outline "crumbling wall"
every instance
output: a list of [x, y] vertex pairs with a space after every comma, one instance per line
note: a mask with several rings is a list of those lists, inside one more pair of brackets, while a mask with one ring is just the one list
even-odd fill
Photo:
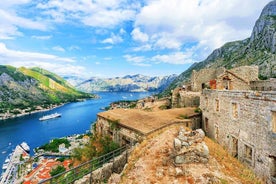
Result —
[[276, 113], [276, 92], [241, 91], [211, 90], [204, 90], [200, 100], [200, 107], [202, 111], [203, 128], [207, 136], [215, 140], [222, 145], [233, 155], [253, 169], [258, 176], [266, 178], [268, 183], [271, 183], [271, 171], [273, 166], [271, 158], [276, 156], [276, 133], [273, 129], [276, 123], [273, 117]]
[[139, 141], [142, 137], [142, 135], [138, 132], [131, 130], [130, 129], [123, 126], [117, 122], [115, 122], [113, 121], [100, 116], [98, 116], [96, 123], [96, 129], [97, 133], [108, 136], [111, 136], [114, 142], [118, 143], [121, 146], [128, 144], [134, 144], [134, 143]]
[[225, 71], [225, 68], [221, 68], [223, 67], [217, 69], [213, 68], [202, 69], [199, 71], [195, 71], [194, 69], [191, 75], [191, 87], [192, 91], [197, 92], [201, 91], [202, 89], [202, 84], [209, 83], [210, 80], [215, 79]]
[[268, 80], [262, 80], [250, 81], [250, 86], [252, 90], [263, 91], [276, 91], [276, 79], [274, 78], [272, 78]]
[[234, 68], [233, 68], [229, 70], [228, 71], [232, 73], [237, 76], [238, 76], [246, 81], [246, 82], [258, 80], [258, 74], [259, 74], [258, 70], [258, 66], [242, 66]]
[[187, 131], [183, 128], [180, 128], [179, 134], [174, 140], [174, 160], [175, 164], [197, 163], [207, 163], [209, 159], [209, 150], [207, 146], [204, 141], [205, 134], [202, 129], [197, 129], [193, 131]]
[[199, 106], [200, 98], [200, 93], [198, 92], [194, 92], [186, 91], [180, 88], [177, 88], [173, 91], [172, 96], [172, 108], [192, 107], [197, 107]]

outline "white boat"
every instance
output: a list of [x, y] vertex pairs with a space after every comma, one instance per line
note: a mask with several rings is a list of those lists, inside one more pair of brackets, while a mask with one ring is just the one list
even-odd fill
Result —
[[46, 115], [38, 119], [41, 121], [42, 121], [55, 118], [60, 117], [61, 117], [61, 114], [59, 113], [53, 113], [55, 114]]
[[22, 142], [20, 145], [24, 150], [25, 151], [28, 153], [30, 152], [30, 148], [26, 142]]
[[7, 164], [3, 164], [2, 169], [5, 170], [8, 168], [8, 162]]

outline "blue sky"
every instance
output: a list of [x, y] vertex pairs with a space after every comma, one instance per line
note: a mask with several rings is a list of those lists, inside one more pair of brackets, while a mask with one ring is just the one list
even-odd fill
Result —
[[49, 70], [63, 76], [68, 75], [79, 76], [87, 78], [92, 76], [105, 77], [123, 76], [129, 74], [142, 74], [152, 76], [161, 76], [173, 74], [179, 74], [185, 70], [193, 63], [202, 61], [215, 49], [227, 42], [242, 39], [249, 37], [256, 20], [259, 16], [263, 7], [270, 1], [268, 0], [173, 0], [92, 0], [2, 0], [0, 7], [0, 64], [6, 64], [18, 67], [22, 66], [29, 67], [38, 66]]

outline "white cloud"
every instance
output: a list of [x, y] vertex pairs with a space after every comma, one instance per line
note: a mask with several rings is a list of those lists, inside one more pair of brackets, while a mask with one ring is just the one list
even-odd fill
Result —
[[134, 2], [123, 0], [102, 0], [96, 1], [70, 0], [65, 1], [61, 0], [50, 0], [48, 1], [39, 3], [36, 7], [42, 10], [43, 14], [47, 15], [51, 17], [53, 21], [60, 22], [64, 22], [68, 20], [77, 20], [88, 26], [96, 27], [101, 28], [113, 28], [118, 25], [125, 21], [134, 20], [136, 12], [136, 10], [140, 5]]
[[[244, 39], [250, 36], [253, 26], [260, 13], [261, 8], [271, 0], [262, 0], [258, 1], [246, 0], [241, 1], [239, 0], [183, 0], [147, 0], [145, 6], [141, 8], [140, 12], [137, 14], [134, 25], [134, 30], [132, 34], [134, 40], [139, 42], [144, 41], [143, 45], [148, 44], [155, 50], [164, 49], [171, 49], [180, 51], [183, 45], [189, 43], [198, 43], [196, 52], [202, 52], [204, 48], [204, 57], [212, 51], [212, 50], [221, 46], [226, 42], [240, 39]], [[148, 37], [139, 36], [142, 29], [144, 34]], [[139, 47], [135, 49], [139, 51]]]
[[192, 53], [186, 52], [188, 53], [176, 52], [174, 53], [161, 55], [157, 55], [151, 58], [151, 61], [153, 61], [157, 63], [161, 63], [178, 64], [188, 64], [196, 62], [190, 58], [192, 58]]
[[133, 55], [124, 55], [123, 57], [130, 63], [140, 66], [151, 66], [151, 63], [157, 64], [162, 63], [172, 64], [177, 65], [190, 64], [195, 62], [197, 61], [191, 58], [194, 58], [194, 51], [196, 47], [192, 47], [191, 49], [188, 49], [184, 52], [174, 52], [166, 54], [160, 54], [150, 57], [139, 56]]
[[[49, 54], [40, 53], [34, 52], [26, 52], [8, 49], [4, 43], [0, 43], [0, 62], [4, 63], [7, 62], [12, 62], [10, 61], [18, 62], [27, 63], [25, 62], [31, 63], [47, 61], [58, 62], [75, 62], [75, 60], [74, 59], [61, 57]], [[22, 66], [24, 66], [23, 63]]]
[[55, 51], [61, 52], [65, 52], [65, 49], [63, 47], [59, 46], [55, 46], [51, 48]]
[[131, 50], [136, 51], [148, 51], [152, 50], [152, 48], [151, 44], [144, 44], [146, 45], [137, 46], [139, 47], [135, 47]]
[[0, 64], [16, 66], [14, 67], [22, 67], [20, 66], [29, 67], [40, 67], [48, 70], [63, 76], [68, 75], [85, 76], [87, 72], [85, 67], [75, 65], [75, 60], [70, 58], [65, 58], [53, 55], [40, 53], [19, 51], [8, 49], [5, 44], [1, 43], [0, 44]]
[[113, 32], [110, 37], [103, 40], [101, 43], [102, 43], [117, 44], [123, 42], [123, 38], [118, 35], [115, 35]]
[[11, 8], [7, 7], [5, 8], [7, 9], [1, 9], [4, 7], [0, 8], [0, 18], [1, 16], [0, 23], [0, 27], [2, 28], [0, 31], [0, 39], [12, 39], [16, 36], [22, 36], [22, 33], [17, 29], [19, 28], [23, 28], [35, 30], [39, 30], [43, 31], [47, 30], [47, 28], [46, 24], [42, 23], [43, 22], [36, 21], [26, 18], [21, 17], [17, 15], [17, 13], [13, 10], [8, 10]]
[[148, 35], [142, 32], [141, 32], [139, 28], [135, 28], [131, 33], [132, 36], [135, 41], [146, 42], [147, 42], [149, 38], [148, 39]]
[[121, 35], [126, 34], [126, 32], [122, 27], [119, 32]]
[[40, 36], [34, 35], [30, 38], [41, 40], [48, 40], [52, 38], [52, 35], [50, 35]]
[[127, 55], [122, 56], [129, 62], [133, 63], [137, 63], [135, 64], [140, 63], [146, 62], [145, 61], [145, 57], [143, 56], [137, 56]]

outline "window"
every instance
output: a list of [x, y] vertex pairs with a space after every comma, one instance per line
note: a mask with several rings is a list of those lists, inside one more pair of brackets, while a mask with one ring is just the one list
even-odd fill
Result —
[[244, 154], [243, 154], [245, 161], [249, 163], [250, 164], [251, 164], [253, 156], [253, 154], [252, 147], [248, 146], [249, 145], [244, 145]]
[[205, 131], [208, 132], [208, 118], [205, 117]]
[[238, 157], [238, 139], [232, 136], [231, 137], [231, 155], [236, 158]]
[[270, 163], [271, 176], [274, 178], [275, 178], [276, 181], [276, 156], [271, 156], [269, 157], [270, 161], [271, 165]]
[[232, 105], [232, 117], [234, 118], [238, 118], [238, 104], [235, 102], [233, 102]]
[[217, 99], [215, 99], [215, 110], [218, 111], [219, 111], [219, 100]]
[[272, 111], [271, 115], [272, 113], [272, 132], [275, 133], [276, 133], [276, 111]]

